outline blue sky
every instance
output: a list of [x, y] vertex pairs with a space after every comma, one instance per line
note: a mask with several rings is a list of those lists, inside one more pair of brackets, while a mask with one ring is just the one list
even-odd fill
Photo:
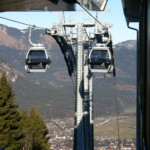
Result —
[[[104, 15], [101, 21], [113, 24], [113, 26], [110, 31], [111, 31], [113, 42], [115, 44], [119, 42], [125, 41], [128, 40], [136, 39], [136, 32], [129, 29], [127, 27], [124, 15], [123, 16], [123, 11], [122, 7], [121, 0], [108, 0], [108, 2], [106, 8], [110, 8], [111, 10], [104, 13]], [[0, 14], [1, 17], [6, 17], [12, 19], [29, 24], [38, 26], [46, 28], [51, 28], [53, 23], [55, 23], [59, 22], [58, 19], [57, 14], [54, 12], [5, 12]], [[0, 24], [4, 24], [8, 26], [14, 27], [20, 29], [24, 29], [28, 27], [26, 26], [22, 25], [7, 21], [0, 19]], [[82, 16], [83, 15], [78, 15], [77, 14], [76, 19], [79, 19], [79, 16], [81, 20]], [[71, 14], [70, 12], [64, 14], [67, 14], [65, 15]], [[94, 12], [91, 14], [95, 14]], [[73, 12], [72, 14], [74, 14]]]

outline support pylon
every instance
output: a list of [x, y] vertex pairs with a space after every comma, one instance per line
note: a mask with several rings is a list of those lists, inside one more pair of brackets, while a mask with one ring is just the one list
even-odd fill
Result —
[[84, 150], [84, 133], [83, 116], [83, 95], [84, 97], [83, 88], [83, 24], [77, 24], [77, 42], [78, 46], [77, 51], [77, 69], [76, 86], [76, 90], [75, 107], [75, 119], [74, 136], [74, 150]]

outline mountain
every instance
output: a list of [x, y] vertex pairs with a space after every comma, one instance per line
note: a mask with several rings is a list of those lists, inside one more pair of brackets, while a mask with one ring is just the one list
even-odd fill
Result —
[[126, 49], [130, 50], [136, 51], [137, 46], [135, 45], [137, 44], [135, 40], [127, 40], [129, 41], [124, 41], [117, 44], [116, 46], [116, 50], [118, 50], [123, 47], [128, 48]]
[[[29, 29], [20, 30], [2, 25], [0, 25], [0, 71], [4, 70], [7, 72], [8, 78], [12, 85], [15, 91], [16, 96], [16, 100], [19, 105], [20, 109], [24, 108], [28, 110], [33, 105], [38, 108], [45, 118], [53, 118], [58, 117], [73, 116], [74, 112], [74, 102], [75, 96], [74, 92], [75, 84], [75, 77], [71, 80], [68, 74], [67, 68], [62, 54], [57, 44], [54, 39], [50, 36], [46, 35], [43, 30], [34, 30], [31, 37], [33, 41], [32, 42], [44, 44], [47, 48], [48, 52], [51, 56], [52, 62], [50, 69], [47, 73], [39, 73], [27, 74], [24, 69], [26, 53], [31, 46], [28, 41]], [[95, 116], [104, 115], [111, 115], [115, 114], [116, 110], [116, 105], [115, 84], [117, 89], [118, 104], [120, 113], [126, 108], [135, 105], [136, 81], [136, 41], [127, 41], [121, 42], [115, 45], [114, 53], [115, 57], [116, 72], [116, 81], [114, 78], [110, 79], [99, 78], [101, 74], [95, 74], [93, 85], [94, 96], [95, 110]]]
[[0, 65], [0, 72], [2, 72], [2, 70], [6, 71], [6, 76], [7, 74], [8, 79], [12, 85], [15, 92], [16, 99], [18, 104], [19, 104], [20, 109], [24, 108], [28, 111], [33, 104], [36, 108], [38, 108], [45, 118], [60, 117], [64, 117], [68, 116], [73, 115], [74, 98], [71, 97], [74, 96], [73, 89], [72, 84], [71, 86], [71, 81], [67, 81], [65, 82], [70, 82], [69, 87], [68, 85], [64, 85], [58, 84], [53, 81], [50, 82], [45, 85], [40, 85], [40, 79], [35, 83], [31, 80], [29, 80], [27, 76], [22, 72], [15, 69], [9, 64], [0, 56], [1, 60]]

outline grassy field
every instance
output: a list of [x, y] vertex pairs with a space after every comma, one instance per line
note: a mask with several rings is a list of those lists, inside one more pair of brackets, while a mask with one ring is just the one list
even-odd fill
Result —
[[96, 119], [95, 118], [94, 123], [95, 125], [99, 124], [105, 121], [102, 119], [98, 119], [100, 118]]
[[[132, 108], [125, 109], [123, 113], [120, 115], [122, 116], [126, 115], [130, 117], [122, 118], [120, 118], [119, 121], [119, 126], [120, 138], [123, 139], [125, 138], [128, 139], [136, 138], [136, 116], [131, 116], [134, 115], [136, 112], [136, 107], [130, 107]], [[105, 136], [116, 137], [116, 138], [118, 137], [117, 120], [113, 120], [108, 123], [94, 128], [94, 132], [95, 136]], [[104, 119], [95, 119], [95, 123], [94, 121], [95, 126], [107, 120], [108, 119], [102, 120]]]
[[[125, 118], [119, 119], [119, 124], [120, 138], [123, 139], [125, 138], [128, 139], [136, 138], [136, 118], [134, 117], [127, 117], [129, 118]], [[117, 120], [113, 120], [107, 124], [100, 126], [94, 128], [94, 135], [97, 136], [105, 136], [116, 137], [116, 139], [118, 135], [117, 124]], [[96, 125], [101, 122], [98, 121], [95, 121], [95, 125]]]
[[134, 107], [136, 106], [125, 109], [121, 115], [123, 116], [124, 115], [128, 115], [137, 113], [136, 112], [136, 107]]

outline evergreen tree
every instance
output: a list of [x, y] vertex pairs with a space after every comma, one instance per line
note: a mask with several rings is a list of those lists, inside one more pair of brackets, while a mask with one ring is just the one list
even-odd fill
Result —
[[50, 149], [50, 145], [48, 143], [48, 139], [44, 138], [48, 132], [44, 121], [39, 112], [32, 107], [30, 112], [30, 116], [28, 115], [27, 114], [25, 110], [21, 112], [18, 111], [18, 107], [15, 103], [15, 100], [14, 93], [11, 86], [8, 82], [6, 77], [5, 72], [3, 72], [0, 79], [0, 147], [4, 147], [5, 149], [6, 150], [48, 150]]
[[33, 132], [31, 126], [32, 128], [32, 123], [30, 118], [27, 114], [25, 110], [23, 108], [22, 114], [21, 112], [21, 116], [22, 120], [21, 118], [21, 123], [23, 131], [23, 144], [24, 142], [23, 146], [23, 150], [32, 150], [33, 144]]
[[5, 149], [6, 150], [17, 150], [21, 148], [22, 146], [22, 130], [20, 122], [20, 115], [17, 109], [19, 107], [15, 104], [15, 100], [14, 93], [11, 86], [8, 82], [6, 77], [5, 72], [2, 72], [2, 74], [0, 80], [0, 147], [4, 147]]
[[24, 140], [24, 149], [27, 150], [48, 150], [50, 149], [50, 145], [48, 143], [48, 139], [45, 138], [46, 134], [48, 133], [48, 131], [46, 127], [45, 123], [43, 119], [38, 111], [34, 109], [34, 108], [32, 105], [30, 112], [30, 116], [27, 115], [25, 111], [26, 110], [23, 110], [22, 115], [22, 120], [21, 120], [23, 128]]

